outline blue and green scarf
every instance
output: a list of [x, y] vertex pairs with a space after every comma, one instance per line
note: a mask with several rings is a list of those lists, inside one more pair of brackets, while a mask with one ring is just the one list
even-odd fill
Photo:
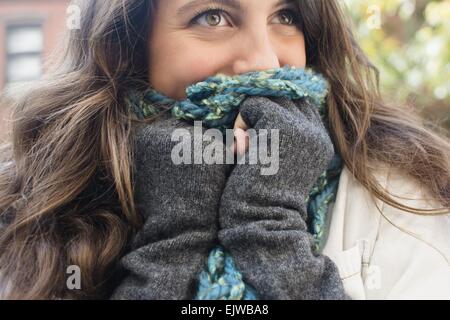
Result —
[[[249, 96], [257, 96], [276, 97], [285, 96], [293, 100], [298, 99], [307, 99], [317, 107], [322, 118], [327, 126], [327, 118], [326, 97], [328, 93], [328, 83], [321, 75], [310, 69], [296, 68], [289, 66], [281, 68], [243, 74], [235, 76], [217, 75], [190, 86], [186, 90], [187, 99], [180, 101], [174, 100], [151, 88], [142, 91], [136, 90], [130, 90], [127, 94], [125, 99], [130, 112], [134, 113], [139, 119], [143, 119], [154, 116], [160, 112], [170, 110], [173, 117], [191, 122], [200, 120], [204, 126], [221, 130], [232, 129], [242, 101]], [[258, 294], [250, 285], [246, 284], [241, 273], [237, 270], [232, 257], [223, 247], [219, 245], [211, 251], [204, 269], [200, 274], [196, 300], [258, 300]], [[326, 242], [328, 225], [328, 206], [335, 200], [341, 171], [343, 166], [341, 157], [336, 153], [327, 170], [322, 173], [312, 189], [307, 200], [308, 227], [315, 240], [315, 253], [321, 252]]]

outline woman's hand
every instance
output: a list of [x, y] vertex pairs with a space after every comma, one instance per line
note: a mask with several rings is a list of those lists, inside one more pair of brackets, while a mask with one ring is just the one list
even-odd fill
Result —
[[[229, 176], [221, 201], [219, 210], [220, 224], [219, 239], [221, 243], [231, 254], [235, 261], [237, 267], [242, 273], [246, 282], [254, 287], [262, 299], [288, 300], [317, 299], [340, 299], [347, 298], [343, 288], [337, 268], [329, 257], [314, 254], [314, 238], [307, 232], [306, 217], [307, 199], [311, 188], [322, 172], [326, 169], [334, 154], [333, 144], [316, 107], [304, 100], [292, 101], [286, 98], [249, 97], [240, 106], [241, 116], [237, 125], [242, 127], [242, 121], [250, 128], [255, 128], [258, 137], [264, 133], [258, 130], [263, 129], [267, 132], [277, 129], [279, 133], [278, 172], [273, 175], [262, 175], [260, 171], [267, 166], [260, 163], [252, 164], [237, 164]], [[271, 146], [272, 133], [267, 138], [267, 145]], [[252, 147], [245, 155], [256, 152]]]
[[[217, 245], [218, 221], [218, 208], [230, 165], [220, 164], [210, 164], [193, 162], [192, 154], [199, 146], [203, 151], [205, 141], [200, 137], [194, 137], [196, 132], [193, 126], [184, 121], [175, 119], [168, 116], [145, 126], [136, 134], [134, 153], [135, 199], [139, 212], [143, 215], [145, 222], [143, 227], [132, 241], [131, 251], [122, 258], [121, 263], [128, 275], [114, 293], [113, 299], [158, 299], [177, 300], [192, 299], [195, 295], [198, 276], [207, 260], [210, 250]], [[174, 163], [173, 154], [175, 145], [180, 145], [181, 141], [172, 137], [180, 138], [191, 145], [189, 157], [192, 163]], [[222, 149], [225, 155], [225, 147], [221, 141]], [[205, 135], [205, 128], [200, 133]], [[179, 130], [174, 137], [175, 130]]]

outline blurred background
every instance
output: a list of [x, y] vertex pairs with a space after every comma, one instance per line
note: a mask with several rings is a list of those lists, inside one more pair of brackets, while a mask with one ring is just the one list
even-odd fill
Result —
[[[45, 71], [43, 66], [45, 57], [52, 51], [66, 29], [66, 10], [69, 4], [69, 0], [0, 0], [0, 94], [11, 91], [18, 85], [40, 78]], [[7, 106], [0, 105], [0, 143], [5, 140], [6, 136], [9, 132], [9, 120], [10, 111]]]
[[[382, 91], [390, 100], [413, 104], [428, 119], [450, 131], [450, 0], [340, 0], [345, 6], [354, 26], [356, 34], [364, 50], [380, 70]], [[13, 90], [15, 85], [39, 78], [44, 72], [43, 62], [65, 30], [67, 18], [70, 13], [67, 9], [69, 4], [69, 0], [0, 0], [0, 93], [6, 90]], [[8, 132], [9, 108], [3, 107], [0, 111], [0, 141]]]
[[450, 0], [344, 0], [348, 12], [355, 27], [355, 32], [363, 49], [380, 71], [380, 80], [383, 93], [389, 98], [402, 103], [412, 103], [427, 118], [449, 130], [450, 126]]

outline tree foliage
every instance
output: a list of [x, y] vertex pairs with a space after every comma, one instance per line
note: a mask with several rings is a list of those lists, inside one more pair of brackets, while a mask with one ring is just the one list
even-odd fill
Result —
[[450, 130], [450, 0], [343, 0], [355, 26], [355, 32], [364, 50], [380, 71], [380, 77], [383, 93], [395, 101], [412, 103], [429, 119]]

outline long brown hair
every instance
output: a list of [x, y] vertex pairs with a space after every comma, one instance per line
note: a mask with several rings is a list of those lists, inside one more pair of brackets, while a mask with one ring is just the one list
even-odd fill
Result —
[[[0, 208], [2, 229], [0, 233], [0, 283], [4, 298], [35, 299], [58, 298], [96, 298], [107, 297], [117, 262], [126, 249], [128, 241], [141, 224], [133, 198], [133, 176], [131, 135], [133, 120], [124, 103], [124, 93], [131, 87], [144, 89], [148, 86], [147, 41], [155, 8], [155, 1], [139, 0], [81, 1], [82, 21], [80, 30], [71, 30], [66, 42], [62, 43], [60, 59], [50, 59], [53, 66], [42, 80], [14, 101], [11, 142], [2, 146], [0, 168]], [[307, 64], [327, 77], [332, 87], [328, 100], [330, 128], [333, 139], [345, 163], [359, 181], [376, 196], [386, 202], [412, 213], [435, 214], [447, 212], [450, 206], [450, 144], [443, 134], [439, 135], [426, 126], [420, 118], [402, 108], [385, 104], [379, 93], [377, 72], [357, 44], [341, 9], [335, 0], [298, 0], [307, 46]], [[400, 168], [426, 186], [443, 207], [439, 210], [423, 212], [396, 202], [377, 182], [374, 176], [373, 160]], [[80, 266], [82, 290], [68, 290], [66, 284], [66, 270], [69, 265]]]

